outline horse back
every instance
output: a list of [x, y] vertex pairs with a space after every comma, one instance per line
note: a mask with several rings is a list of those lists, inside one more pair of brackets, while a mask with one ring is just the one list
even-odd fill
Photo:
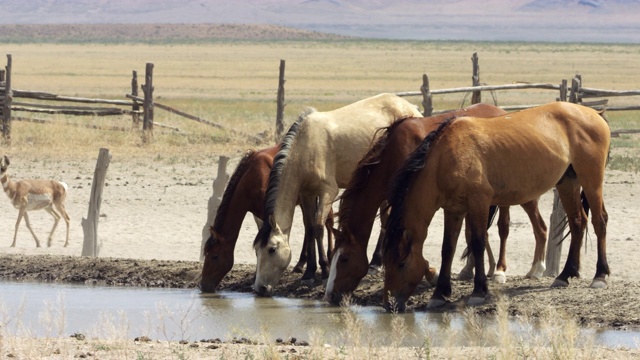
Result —
[[[390, 125], [396, 120], [408, 117], [421, 116], [416, 106], [402, 98], [392, 94], [381, 94], [376, 96], [362, 100], [332, 111], [311, 113], [301, 124], [290, 162], [299, 164], [301, 171], [313, 176], [318, 176], [320, 181], [327, 179], [334, 179], [339, 187], [343, 188], [347, 186], [349, 179], [357, 164], [375, 139], [377, 130]], [[307, 172], [308, 165], [313, 163], [315, 170], [314, 174]]]
[[609, 129], [605, 121], [592, 109], [579, 105], [558, 102], [479, 121], [474, 117], [465, 117], [455, 120], [443, 133], [434, 146], [430, 160], [438, 169], [438, 182], [450, 191], [461, 191], [457, 186], [474, 187], [463, 191], [470, 193], [486, 190], [494, 193], [493, 205], [513, 205], [523, 203], [539, 196], [555, 185], [562, 177], [570, 165], [584, 167], [590, 163], [596, 166], [606, 161], [609, 144]]

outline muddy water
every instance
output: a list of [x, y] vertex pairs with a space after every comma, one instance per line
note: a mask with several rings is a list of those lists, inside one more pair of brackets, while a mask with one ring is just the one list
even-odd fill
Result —
[[[244, 337], [259, 341], [287, 340], [294, 337], [299, 341], [323, 342], [339, 346], [356, 343], [378, 345], [399, 343], [403, 345], [421, 346], [427, 337], [432, 346], [451, 345], [496, 345], [497, 324], [490, 318], [481, 319], [479, 326], [460, 316], [443, 316], [437, 313], [412, 313], [391, 315], [376, 307], [351, 307], [347, 309], [330, 306], [322, 302], [296, 299], [276, 298], [259, 298], [247, 293], [202, 294], [194, 289], [172, 289], [86, 286], [82, 285], [42, 283], [0, 282], [0, 333], [12, 335], [45, 336], [67, 336], [76, 333], [99, 337], [132, 338], [143, 336], [161, 340], [195, 340], [219, 338], [225, 340]], [[612, 347], [622, 346], [632, 348], [640, 346], [640, 332], [598, 331], [583, 329], [580, 336], [585, 342]], [[514, 322], [509, 324], [510, 331], [523, 339], [539, 337], [541, 331]], [[477, 328], [485, 329], [480, 334]]]

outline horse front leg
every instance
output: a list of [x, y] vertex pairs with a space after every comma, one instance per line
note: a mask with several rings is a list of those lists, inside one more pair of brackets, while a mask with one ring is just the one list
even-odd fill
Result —
[[445, 210], [444, 223], [445, 221], [444, 231], [441, 254], [442, 260], [440, 271], [437, 277], [436, 287], [427, 305], [428, 308], [433, 308], [441, 306], [446, 303], [446, 297], [450, 296], [452, 292], [451, 287], [451, 268], [459, 235], [461, 230], [464, 214], [452, 213]]
[[301, 280], [302, 284], [310, 287], [314, 285], [315, 279], [315, 275], [317, 268], [315, 246], [314, 242], [316, 229], [314, 223], [315, 205], [314, 201], [307, 198], [301, 199], [301, 205], [303, 217], [303, 222], [305, 230], [305, 234], [303, 242], [303, 248], [305, 252], [306, 263], [306, 267]]
[[[368, 274], [373, 275], [379, 273], [382, 269], [382, 261], [383, 253], [382, 255], [383, 244], [385, 236], [385, 231], [386, 225], [389, 215], [389, 208], [381, 205], [380, 210], [380, 217], [381, 227], [375, 249], [372, 255], [372, 258], [369, 264]], [[387, 208], [386, 212], [382, 209]]]
[[480, 195], [468, 198], [470, 216], [467, 217], [471, 233], [471, 241], [470, 250], [475, 259], [474, 289], [467, 303], [469, 305], [478, 305], [484, 303], [486, 297], [488, 293], [487, 278], [484, 267], [484, 255], [487, 239], [487, 226], [489, 215], [489, 198], [479, 194]]

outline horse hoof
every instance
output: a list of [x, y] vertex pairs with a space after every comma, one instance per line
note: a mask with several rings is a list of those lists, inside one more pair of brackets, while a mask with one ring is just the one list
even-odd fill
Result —
[[543, 262], [538, 262], [532, 266], [531, 270], [527, 273], [525, 277], [528, 278], [532, 278], [538, 280], [540, 280], [543, 276], [546, 269], [546, 267]]
[[443, 299], [431, 299], [428, 301], [427, 308], [428, 309], [434, 309], [440, 307], [441, 307], [447, 302]]
[[470, 281], [473, 279], [474, 275], [473, 271], [468, 271], [463, 269], [458, 275], [457, 279], [463, 281]]
[[477, 296], [471, 296], [467, 302], [467, 305], [471, 306], [475, 306], [484, 304], [485, 300], [485, 297]]
[[599, 279], [594, 279], [590, 285], [590, 288], [598, 289], [602, 289], [607, 288], [607, 284], [605, 280]]
[[302, 285], [310, 288], [314, 286], [315, 280], [316, 279], [302, 279], [301, 281]]
[[493, 280], [497, 283], [503, 284], [506, 283], [506, 274], [502, 271], [496, 271], [493, 276]]
[[371, 266], [369, 266], [368, 273], [368, 275], [375, 275], [379, 274], [382, 270], [382, 268], [381, 266], [373, 265]]
[[552, 283], [551, 288], [564, 287], [568, 287], [569, 283], [567, 281], [559, 279], [554, 279], [556, 280]]
[[294, 267], [292, 271], [295, 273], [303, 273], [303, 268], [301, 267]]

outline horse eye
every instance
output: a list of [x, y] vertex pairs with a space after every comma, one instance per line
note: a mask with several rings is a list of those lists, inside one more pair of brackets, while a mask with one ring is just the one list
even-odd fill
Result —
[[271, 247], [269, 250], [269, 254], [272, 254], [276, 252], [276, 248], [275, 247]]
[[344, 263], [348, 262], [349, 258], [348, 256], [343, 255], [341, 256], [340, 256], [339, 260]]
[[400, 262], [398, 265], [399, 268], [402, 269], [404, 268], [406, 263], [403, 261], [404, 262]]

